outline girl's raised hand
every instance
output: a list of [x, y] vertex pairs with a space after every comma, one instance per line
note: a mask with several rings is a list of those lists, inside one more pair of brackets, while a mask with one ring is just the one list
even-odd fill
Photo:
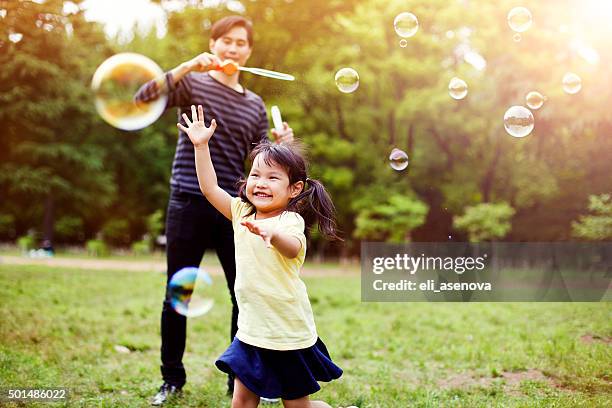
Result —
[[204, 121], [204, 115], [202, 106], [198, 104], [197, 111], [195, 106], [191, 105], [192, 116], [191, 121], [185, 113], [181, 114], [187, 126], [187, 128], [180, 123], [177, 123], [177, 127], [186, 133], [196, 148], [200, 146], [206, 145], [212, 136], [217, 126], [215, 119], [212, 119], [210, 123], [210, 127], [206, 127]]
[[244, 221], [240, 224], [247, 227], [251, 233], [261, 236], [265, 243], [268, 248], [272, 248], [271, 240], [273, 237], [273, 231], [269, 228], [265, 228], [261, 226], [256, 223], [249, 221]]

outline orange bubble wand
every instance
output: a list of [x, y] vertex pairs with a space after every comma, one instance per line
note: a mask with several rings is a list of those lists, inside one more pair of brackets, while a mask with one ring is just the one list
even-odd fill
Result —
[[282, 73], [274, 71], [258, 68], [246, 67], [240, 66], [235, 62], [230, 60], [226, 60], [220, 65], [215, 65], [210, 68], [213, 70], [221, 71], [229, 76], [234, 74], [238, 71], [245, 71], [254, 74], [271, 78], [291, 81], [295, 80], [295, 77], [289, 74]]

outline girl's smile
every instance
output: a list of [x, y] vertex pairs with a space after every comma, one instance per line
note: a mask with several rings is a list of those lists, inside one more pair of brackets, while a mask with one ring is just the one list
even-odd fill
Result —
[[289, 184], [289, 178], [285, 170], [280, 166], [273, 162], [266, 163], [262, 155], [258, 155], [255, 159], [247, 180], [246, 187], [246, 193], [247, 197], [257, 210], [257, 218], [269, 218], [280, 214], [286, 209], [290, 199], [296, 196], [301, 191], [301, 187], [296, 193], [296, 188], [291, 188]]

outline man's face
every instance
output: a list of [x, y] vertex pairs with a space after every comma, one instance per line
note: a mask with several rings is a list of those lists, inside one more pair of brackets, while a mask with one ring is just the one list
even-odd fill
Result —
[[244, 66], [251, 54], [252, 48], [249, 46], [246, 28], [238, 26], [233, 28], [215, 40], [211, 39], [209, 44], [211, 52], [219, 57], [222, 61], [228, 59], [237, 62], [240, 66]]

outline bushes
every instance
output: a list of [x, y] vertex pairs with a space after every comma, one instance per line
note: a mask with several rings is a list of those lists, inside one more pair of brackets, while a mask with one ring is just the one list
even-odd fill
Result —
[[105, 242], [99, 239], [96, 239], [87, 241], [86, 246], [87, 252], [89, 256], [103, 257], [108, 256], [110, 253], [109, 249]]
[[36, 242], [35, 236], [32, 234], [28, 234], [17, 239], [17, 244], [22, 252], [26, 253], [30, 250], [35, 248]]

